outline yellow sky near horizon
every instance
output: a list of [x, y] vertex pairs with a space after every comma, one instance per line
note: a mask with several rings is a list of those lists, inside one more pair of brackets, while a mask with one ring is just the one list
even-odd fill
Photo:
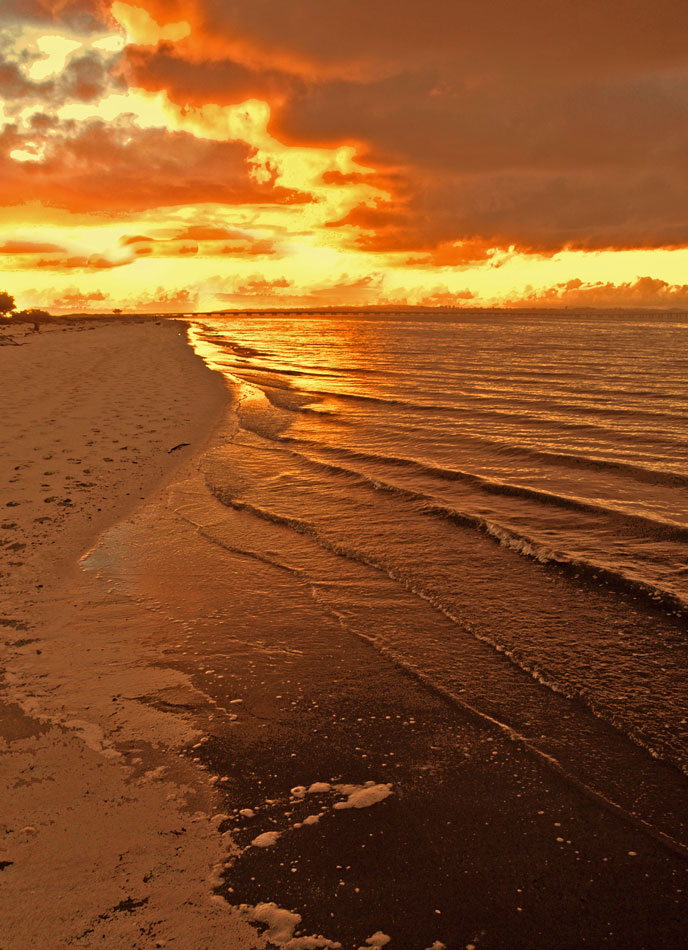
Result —
[[[58, 311], [113, 309], [176, 311], [258, 307], [398, 304], [496, 306], [615, 306], [688, 307], [688, 241], [676, 205], [685, 183], [665, 157], [625, 167], [593, 138], [578, 156], [554, 101], [540, 119], [519, 100], [503, 115], [503, 76], [460, 76], [439, 35], [427, 39], [428, 53], [419, 64], [399, 65], [405, 48], [417, 54], [412, 35], [398, 38], [398, 49], [371, 51], [346, 35], [329, 58], [318, 55], [324, 42], [305, 0], [308, 29], [273, 34], [240, 2], [245, 19], [229, 22], [214, 0], [146, 1], [134, 4], [74, 0], [57, 6], [38, 0], [45, 16], [13, 14], [0, 21], [0, 282], [21, 307], [41, 306]], [[681, 84], [666, 93], [663, 156], [673, 147], [671, 102], [685, 90]], [[541, 91], [517, 63], [524, 96], [538, 104]], [[668, 79], [651, 63], [642, 74], [653, 89]], [[591, 122], [571, 105], [572, 87], [561, 87], [574, 124]], [[532, 140], [528, 148], [508, 131], [519, 119]], [[609, 92], [602, 76], [599, 101]], [[625, 102], [620, 94], [614, 121]], [[363, 15], [353, 3], [350, 16]]]

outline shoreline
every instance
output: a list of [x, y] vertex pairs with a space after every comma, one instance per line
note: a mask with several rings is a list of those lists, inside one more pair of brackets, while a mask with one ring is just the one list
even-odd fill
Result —
[[[170, 347], [155, 350], [155, 372], [171, 347], [186, 387], [183, 411], [168, 390], [157, 395], [169, 404], [171, 427], [147, 441], [150, 487], [134, 497], [121, 487], [116, 518], [103, 513], [79, 568], [53, 578], [41, 608], [37, 591], [16, 600], [42, 622], [36, 630], [7, 629], [15, 638], [9, 696], [15, 698], [14, 734], [4, 739], [14, 781], [3, 796], [14, 825], [0, 856], [2, 916], [13, 924], [11, 939], [2, 950], [47, 946], [188, 948], [387, 946], [392, 950], [590, 946], [635, 950], [678, 940], [687, 863], [579, 792], [488, 723], [478, 722], [365, 643], [319, 600], [305, 578], [260, 559], [261, 546], [279, 545], [283, 534], [246, 513], [226, 508], [207, 491], [204, 468], [222, 463], [222, 444], [233, 430], [231, 397], [184, 340], [181, 348], [169, 329], [150, 326], [153, 341], [170, 332]], [[130, 368], [140, 385], [128, 391], [128, 411], [153, 419], [152, 403], [141, 404], [146, 360]], [[206, 428], [196, 445], [165, 455], [175, 443], [187, 440], [178, 412]], [[232, 547], [231, 537], [252, 538], [255, 556]], [[86, 429], [122, 426], [122, 411]], [[61, 536], [64, 551], [79, 546], [66, 529]]]
[[138, 605], [107, 595], [78, 562], [106, 533], [161, 497], [175, 478], [194, 466], [228, 404], [225, 383], [205, 366], [188, 344], [185, 324], [147, 320], [119, 324], [114, 320], [55, 327], [28, 340], [25, 346], [0, 348], [7, 394], [3, 437], [8, 471], [3, 510], [3, 598], [10, 607], [1, 621], [4, 638], [2, 682], [3, 724], [0, 736], [4, 763], [0, 906], [3, 950], [66, 946], [151, 947], [173, 944], [192, 950], [205, 942], [211, 946], [234, 928], [237, 949], [256, 936], [213, 901], [207, 870], [217, 860], [219, 837], [212, 819], [212, 791], [197, 770], [178, 759], [177, 750], [199, 735], [195, 724], [183, 710], [154, 710], [136, 697], [186, 687], [186, 678], [159, 670]]

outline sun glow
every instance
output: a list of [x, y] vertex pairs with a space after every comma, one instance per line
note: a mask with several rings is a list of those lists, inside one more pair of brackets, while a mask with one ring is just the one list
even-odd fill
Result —
[[154, 46], [161, 42], [176, 43], [190, 35], [191, 28], [188, 22], [184, 21], [161, 26], [153, 19], [147, 11], [138, 7], [116, 0], [111, 7], [112, 16], [124, 29], [127, 43]]
[[37, 49], [41, 55], [31, 63], [26, 72], [29, 78], [35, 82], [42, 82], [57, 75], [64, 67], [71, 53], [80, 48], [81, 43], [60, 35], [46, 35], [37, 37], [36, 44]]
[[[510, 205], [469, 169], [437, 192], [437, 175], [412, 157], [423, 144], [421, 111], [401, 126], [396, 151], [371, 144], [394, 104], [390, 98], [372, 122], [350, 105], [367, 82], [372, 97], [398, 66], [343, 63], [335, 83], [336, 62], [286, 72], [289, 58], [305, 62], [304, 53], [276, 44], [272, 68], [266, 46], [246, 33], [207, 35], [201, 3], [175, 2], [160, 23], [161, 8], [155, 1], [127, 4], [117, 0], [98, 28], [78, 29], [76, 21], [40, 26], [20, 22], [2, 32], [6, 75], [0, 122], [2, 143], [2, 262], [22, 306], [98, 309], [108, 306], [173, 309], [181, 302], [206, 309], [250, 306], [386, 305], [612, 305], [687, 306], [688, 251], [683, 241], [600, 244], [577, 248], [581, 229], [569, 239], [528, 237], [525, 216], [509, 221]], [[324, 124], [326, 134], [289, 131], [289, 117], [303, 102], [304, 116]], [[461, 223], [471, 202], [488, 225]], [[523, 225], [525, 237], [515, 240], [498, 235]], [[446, 88], [435, 82], [430, 100], [435, 108]], [[397, 95], [415, 95], [408, 79]], [[328, 96], [332, 104], [320, 116], [320, 98]], [[212, 45], [212, 57], [204, 61], [198, 50]], [[236, 57], [237, 42], [253, 53]], [[429, 158], [435, 146], [430, 136], [425, 146]], [[409, 122], [419, 127], [409, 139]], [[535, 225], [548, 219], [537, 211]], [[340, 128], [333, 124], [339, 108]]]

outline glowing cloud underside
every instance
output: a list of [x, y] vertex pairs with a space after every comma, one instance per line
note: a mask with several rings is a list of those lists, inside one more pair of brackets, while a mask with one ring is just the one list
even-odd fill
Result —
[[421, 23], [411, 0], [323, 5], [313, 0], [258, 5], [247, 0], [147, 0], [81, 3], [35, 4], [30, 20], [17, 4], [0, 31], [0, 258], [4, 284], [22, 306], [45, 306], [58, 310], [171, 310], [374, 305], [688, 307], [688, 226], [682, 213], [688, 199], [685, 110], [688, 93], [688, 53], [675, 38], [687, 17], [685, 4], [662, 0], [646, 23], [620, 16], [622, 0], [612, 0], [590, 21], [560, 0], [546, 14], [534, 0], [518, 6], [497, 0], [487, 17], [483, 6], [431, 0]]

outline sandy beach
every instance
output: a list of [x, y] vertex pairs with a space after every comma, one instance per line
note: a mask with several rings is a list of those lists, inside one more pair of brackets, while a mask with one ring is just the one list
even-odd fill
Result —
[[208, 877], [221, 852], [207, 779], [173, 754], [198, 735], [190, 717], [175, 714], [173, 703], [162, 712], [144, 701], [146, 696], [187, 689], [187, 677], [158, 668], [135, 606], [98, 589], [77, 563], [102, 532], [159, 491], [203, 446], [226, 400], [224, 386], [187, 347], [183, 324], [132, 321], [120, 326], [101, 320], [58, 324], [37, 335], [13, 334], [21, 345], [0, 347], [3, 400], [2, 431], [2, 743], [1, 946], [6, 950], [76, 946], [127, 947], [252, 945], [233, 934], [227, 912], [213, 903]]
[[[294, 544], [286, 529], [224, 506], [209, 490], [236, 425], [237, 394], [192, 351], [183, 322], [146, 320], [117, 323], [101, 320], [61, 323], [0, 348], [2, 479], [2, 807], [0, 847], [1, 950], [65, 947], [220, 950], [264, 947], [417, 950], [679, 946], [685, 926], [686, 856], [681, 847], [590, 795], [486, 717], [454, 703], [395, 656], [372, 648], [314, 593], [302, 572], [276, 568], [260, 552]], [[387, 589], [365, 578], [367, 597], [386, 603]], [[255, 540], [255, 552], [236, 548], [235, 537]], [[379, 621], [403, 626], [402, 615]]]
[[688, 945], [688, 168], [688, 3], [677, 0], [477, 4], [450, 0], [326, 3], [318, 0], [0, 0], [0, 950], [679, 950]]

